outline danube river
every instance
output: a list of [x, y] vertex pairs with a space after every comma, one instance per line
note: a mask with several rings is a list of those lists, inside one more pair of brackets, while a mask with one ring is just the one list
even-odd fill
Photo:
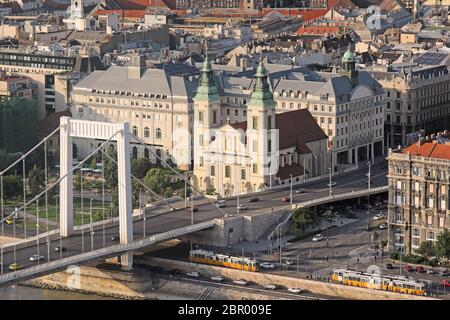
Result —
[[71, 292], [54, 290], [44, 289], [14, 285], [15, 286], [4, 287], [0, 287], [0, 300], [97, 300], [114, 299], [112, 298], [87, 294], [83, 294]]

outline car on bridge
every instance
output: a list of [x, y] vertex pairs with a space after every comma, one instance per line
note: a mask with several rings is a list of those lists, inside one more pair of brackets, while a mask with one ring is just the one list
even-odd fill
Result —
[[250, 198], [248, 202], [251, 202], [249, 203], [253, 202], [257, 202], [261, 199], [258, 197], [253, 197], [251, 198]]
[[267, 284], [263, 285], [264, 290], [265, 289], [272, 290], [276, 290], [277, 288], [278, 287], [274, 284]]
[[37, 255], [33, 255], [28, 259], [32, 262], [37, 262], [45, 258], [44, 257], [44, 256]]
[[12, 271], [16, 271], [22, 269], [23, 267], [23, 266], [17, 263], [13, 263], [9, 265], [9, 269]]
[[296, 188], [295, 193], [298, 194], [306, 193], [306, 190], [301, 188], [297, 189]]
[[387, 229], [388, 225], [386, 223], [382, 223], [379, 227], [379, 229], [384, 230], [382, 229]]
[[244, 205], [240, 204], [242, 205], [240, 205], [237, 207], [239, 211], [240, 210], [247, 210], [248, 208], [248, 206]]
[[67, 250], [66, 247], [65, 247], [61, 245], [57, 245], [54, 250], [56, 252], [63, 252]]
[[322, 234], [316, 234], [312, 239], [313, 242], [316, 242], [324, 240], [324, 238]]
[[221, 200], [217, 202], [216, 207], [218, 208], [222, 208], [227, 206], [227, 204], [226, 200]]
[[329, 183], [325, 186], [330, 187], [330, 186], [333, 187], [337, 185], [337, 182], [333, 181], [330, 182], [332, 183]]
[[238, 280], [234, 280], [233, 283], [238, 285], [245, 286], [247, 285], [247, 281], [246, 281], [242, 279]]
[[296, 261], [292, 258], [287, 258], [285, 262], [287, 265], [293, 265], [295, 262]]

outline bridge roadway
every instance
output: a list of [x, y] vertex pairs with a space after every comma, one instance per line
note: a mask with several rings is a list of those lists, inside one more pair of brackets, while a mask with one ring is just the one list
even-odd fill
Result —
[[[57, 234], [50, 236], [50, 262], [58, 259], [72, 257], [65, 265], [116, 255], [120, 252], [130, 249], [134, 249], [155, 243], [150, 241], [142, 242], [143, 236], [143, 219], [139, 217], [133, 221], [134, 245], [118, 245], [118, 242], [111, 239], [114, 235], [118, 234], [118, 226], [117, 222], [105, 224], [105, 245], [111, 249], [103, 250], [103, 237], [102, 226], [96, 226], [92, 242], [95, 251], [100, 251], [96, 254], [86, 255], [91, 249], [90, 227], [84, 227], [83, 238], [80, 231], [76, 231], [71, 237], [60, 239]], [[189, 209], [184, 209], [184, 200], [170, 204], [174, 207], [181, 209], [174, 211], [169, 211], [165, 208], [157, 208], [146, 215], [146, 238], [167, 232], [174, 229], [186, 227], [191, 224], [191, 213]], [[257, 195], [261, 199], [257, 202], [247, 203], [250, 196], [240, 197], [240, 203], [245, 203], [249, 207], [245, 214], [261, 213], [271, 208], [278, 210], [292, 207], [288, 202], [282, 202], [281, 197], [289, 195], [289, 187], [283, 190], [275, 190]], [[367, 167], [347, 173], [332, 179], [338, 183], [333, 189], [333, 194], [338, 194], [366, 189], [368, 185], [364, 183]], [[298, 203], [328, 196], [329, 190], [327, 186], [328, 178], [323, 180], [311, 182], [300, 186], [294, 186], [293, 203]], [[210, 221], [215, 218], [223, 217], [223, 213], [204, 199], [195, 201], [195, 206], [200, 209], [194, 213], [194, 224]], [[16, 262], [23, 265], [24, 269], [35, 266], [39, 263], [28, 260], [32, 255], [37, 254], [37, 245], [35, 241], [16, 246]], [[387, 185], [386, 170], [381, 163], [372, 167], [372, 187]], [[7, 267], [14, 262], [14, 248], [10, 246], [4, 249], [3, 269], [4, 275], [11, 271]], [[39, 254], [45, 258], [40, 262], [41, 266], [47, 262], [48, 253], [47, 244], [45, 238], [39, 240]], [[229, 199], [223, 211], [228, 215], [236, 213], [236, 199]], [[60, 243], [68, 249], [61, 254], [53, 250]], [[301, 194], [295, 194], [295, 188], [301, 188], [307, 191]], [[11, 226], [5, 226], [5, 234], [11, 233]], [[0, 276], [0, 285], [8, 283], [12, 280], [2, 281]], [[54, 271], [63, 266], [55, 265], [52, 270]], [[84, 242], [84, 254], [80, 257], [82, 253], [82, 242]], [[52, 273], [48, 269], [46, 273]]]

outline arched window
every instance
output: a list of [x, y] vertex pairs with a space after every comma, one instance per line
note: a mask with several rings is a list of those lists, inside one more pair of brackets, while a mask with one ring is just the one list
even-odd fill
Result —
[[226, 166], [225, 169], [225, 177], [230, 178], [231, 176], [231, 168], [230, 166]]
[[132, 155], [133, 159], [137, 159], [138, 154], [137, 147], [133, 147], [132, 151]]
[[148, 159], [149, 159], [149, 151], [146, 147], [144, 150], [144, 157]]
[[134, 136], [138, 136], [138, 130], [136, 126], [133, 126], [132, 129], [132, 133]]
[[161, 129], [159, 128], [157, 128], [156, 131], [156, 139], [161, 139], [162, 135]]
[[245, 169], [241, 169], [241, 179], [244, 180], [246, 179], [246, 173]]
[[144, 136], [145, 138], [149, 138], [150, 136], [150, 129], [147, 127], [145, 127], [144, 130]]

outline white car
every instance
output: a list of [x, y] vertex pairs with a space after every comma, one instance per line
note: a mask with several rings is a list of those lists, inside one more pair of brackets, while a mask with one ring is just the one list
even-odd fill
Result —
[[211, 280], [219, 282], [222, 282], [223, 281], [223, 277], [218, 275], [219, 276], [213, 276], [212, 275]]
[[288, 288], [288, 291], [292, 293], [296, 294], [300, 293], [304, 291], [304, 289], [300, 288]]
[[296, 189], [295, 192], [297, 194], [301, 194], [306, 192], [306, 190], [304, 189]]
[[337, 184], [337, 182], [333, 181], [330, 183], [332, 184], [328, 183], [327, 186], [328, 187], [330, 187], [331, 184], [331, 187], [338, 185]]
[[247, 285], [247, 282], [244, 280], [234, 280], [233, 283], [238, 285], [245, 286]]
[[32, 255], [34, 256], [31, 256], [29, 260], [32, 262], [36, 262], [41, 260], [44, 259], [44, 256]]
[[226, 200], [221, 200], [217, 202], [216, 207], [218, 208], [222, 208], [227, 206], [227, 204]]
[[199, 278], [200, 276], [201, 275], [197, 272], [195, 271], [191, 272], [190, 272], [186, 274], [186, 275], [190, 277]]
[[430, 268], [426, 270], [426, 273], [429, 274], [435, 274], [435, 271], [432, 269]]
[[273, 284], [266, 284], [262, 286], [266, 289], [273, 290], [274, 290], [278, 287], [277, 286]]
[[383, 229], [381, 230], [386, 229], [388, 228], [386, 227], [388, 227], [386, 223], [384, 223], [380, 225], [379, 228], [379, 229]]
[[324, 238], [322, 234], [316, 234], [312, 239], [313, 242], [316, 242], [324, 240]]
[[373, 219], [375, 221], [381, 220], [385, 219], [385, 216], [382, 214], [378, 214], [374, 216]]
[[248, 208], [248, 206], [244, 205], [239, 205], [238, 208], [240, 210], [247, 210]]
[[293, 265], [295, 262], [295, 260], [289, 258], [287, 259], [286, 259], [285, 263], [288, 265]]
[[267, 262], [262, 262], [264, 263], [260, 263], [260, 267], [266, 269], [274, 269], [275, 267], [275, 265]]

